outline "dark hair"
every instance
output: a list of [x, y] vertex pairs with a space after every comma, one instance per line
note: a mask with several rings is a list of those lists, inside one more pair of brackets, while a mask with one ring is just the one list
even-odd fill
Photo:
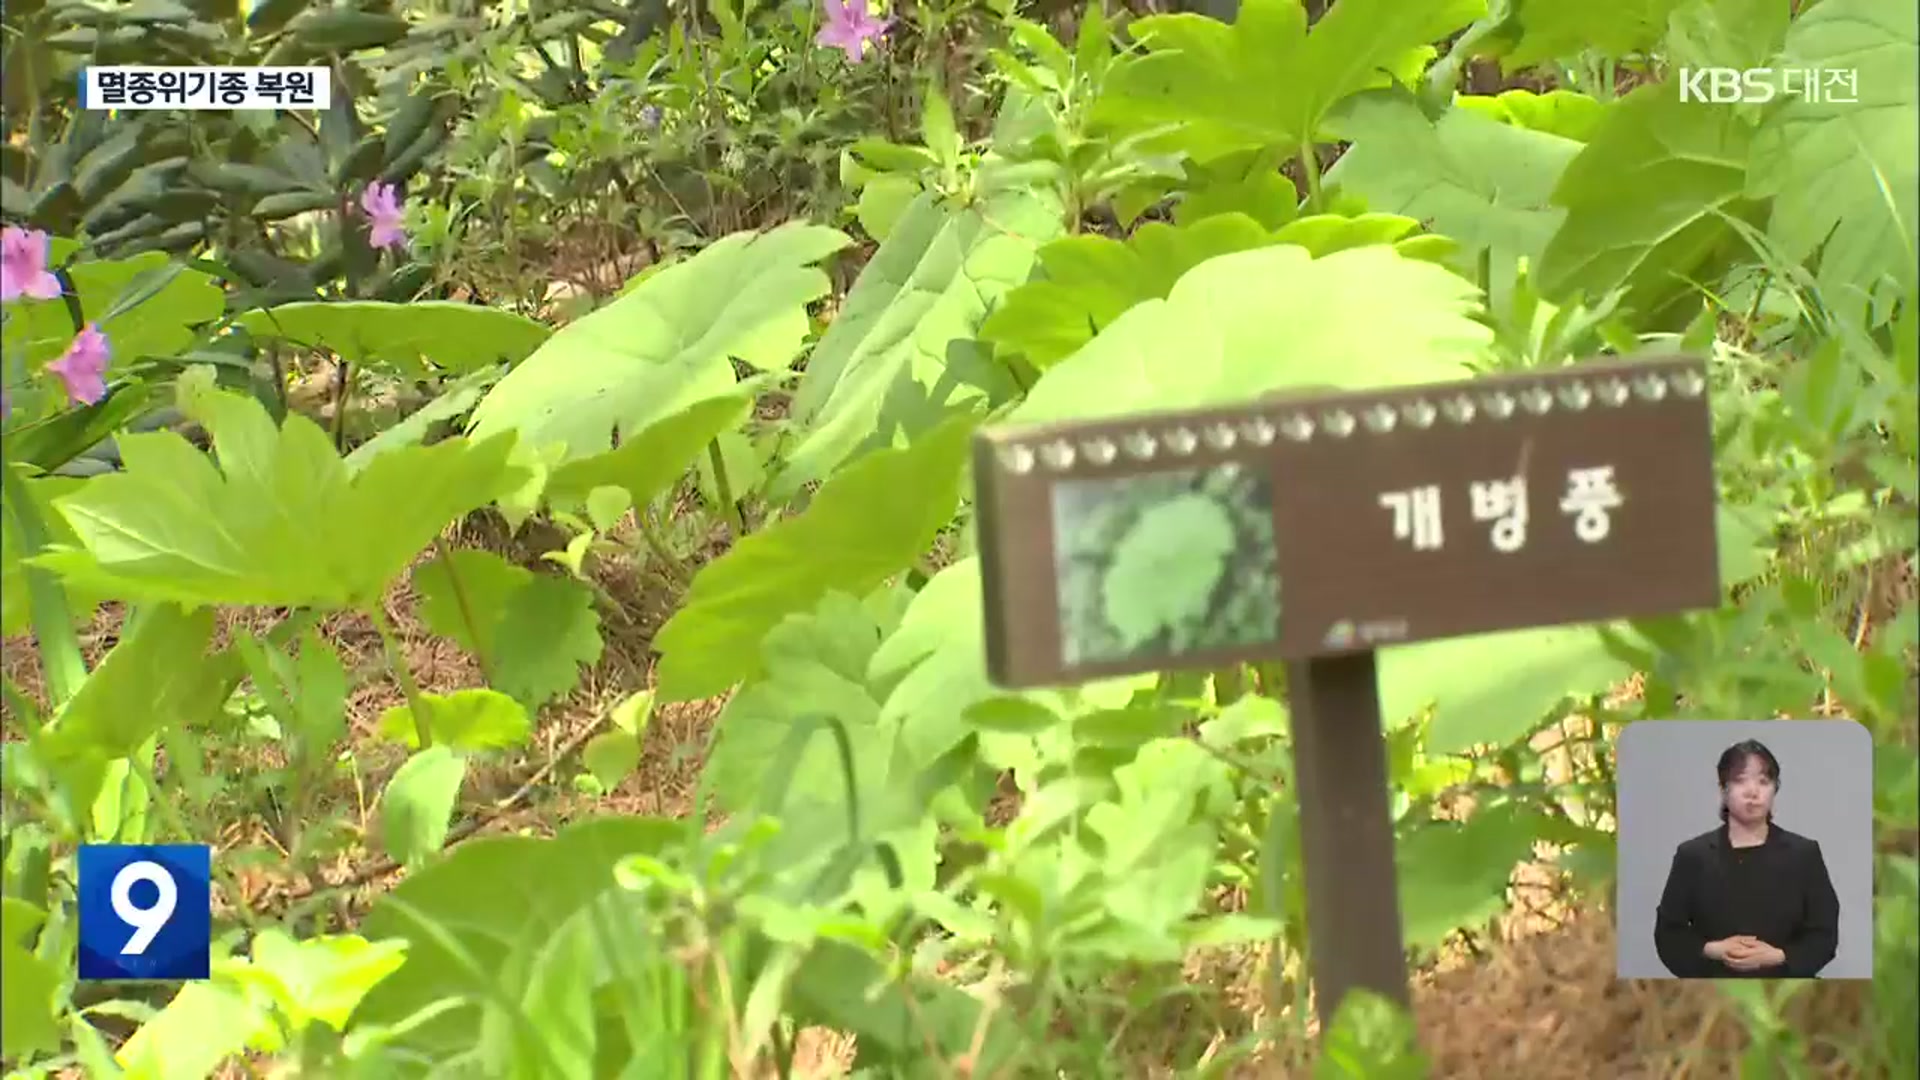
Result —
[[[1757, 759], [1761, 762], [1764, 775], [1778, 788], [1780, 782], [1781, 768], [1777, 758], [1764, 744], [1756, 740], [1750, 739], [1733, 744], [1724, 751], [1717, 762], [1718, 783], [1723, 792], [1732, 779], [1750, 760]], [[1730, 817], [1723, 799], [1719, 809], [1719, 816], [1724, 823]], [[1771, 824], [1772, 816], [1770, 811], [1767, 819]]]

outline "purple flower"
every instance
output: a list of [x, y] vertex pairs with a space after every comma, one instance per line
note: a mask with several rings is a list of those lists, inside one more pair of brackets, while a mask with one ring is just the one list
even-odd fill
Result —
[[373, 247], [399, 249], [406, 247], [407, 239], [403, 223], [404, 205], [393, 184], [376, 182], [369, 185], [362, 194], [360, 204], [370, 221], [369, 241]]
[[815, 37], [815, 45], [842, 49], [850, 63], [863, 61], [867, 43], [881, 37], [892, 22], [891, 17], [878, 17], [868, 14], [868, 0], [824, 0], [825, 25]]
[[47, 300], [57, 298], [62, 291], [59, 281], [48, 269], [50, 254], [50, 236], [45, 232], [9, 226], [0, 230], [0, 302], [10, 302], [24, 296], [34, 299]]
[[104, 375], [109, 359], [108, 337], [90, 322], [74, 339], [62, 356], [48, 365], [46, 370], [56, 375], [63, 384], [73, 404], [94, 404], [106, 395]]

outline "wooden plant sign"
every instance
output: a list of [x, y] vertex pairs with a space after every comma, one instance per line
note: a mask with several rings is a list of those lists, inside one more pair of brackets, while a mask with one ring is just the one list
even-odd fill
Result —
[[1374, 652], [1378, 647], [1503, 630], [1649, 616], [1717, 606], [1720, 601], [1711, 425], [1702, 359], [1668, 358], [1603, 362], [1406, 388], [1277, 397], [1237, 407], [985, 430], [976, 437], [975, 466], [989, 674], [1005, 688], [1057, 685], [1146, 671], [1286, 660], [1306, 870], [1313, 971], [1323, 1020], [1353, 986], [1407, 1001]]

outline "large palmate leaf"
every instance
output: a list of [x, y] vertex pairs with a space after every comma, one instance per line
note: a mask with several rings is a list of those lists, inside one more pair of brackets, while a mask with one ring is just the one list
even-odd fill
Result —
[[868, 668], [869, 684], [890, 687], [884, 698], [881, 721], [886, 730], [894, 731], [908, 761], [929, 762], [962, 740], [970, 729], [962, 716], [970, 706], [1002, 693], [989, 680], [985, 660], [981, 582], [978, 561], [970, 556], [943, 568], [915, 594], [900, 623], [875, 652]]
[[1670, 13], [1694, 0], [1609, 0], [1605, 3], [1568, 3], [1561, 0], [1508, 0], [1509, 15], [1482, 51], [1500, 58], [1503, 69], [1511, 71], [1590, 52], [1616, 60], [1649, 50], [1664, 38]]
[[1461, 245], [1462, 269], [1475, 270], [1484, 254], [1491, 274], [1488, 286], [1493, 306], [1503, 308], [1520, 259], [1537, 259], [1566, 213], [1550, 201], [1557, 181], [1582, 147], [1572, 139], [1500, 121], [1461, 107], [1450, 108], [1437, 120], [1429, 120], [1409, 93], [1379, 90], [1352, 99], [1341, 109], [1340, 130], [1353, 143], [1328, 173], [1326, 182], [1365, 200], [1370, 208], [1420, 219]]
[[680, 609], [657, 634], [653, 647], [662, 655], [656, 673], [659, 701], [683, 701], [715, 696], [761, 671], [760, 640], [785, 617], [809, 611], [831, 590], [864, 597], [893, 574], [911, 566], [953, 516], [960, 496], [962, 468], [975, 418], [962, 416], [950, 420], [907, 447], [875, 450], [827, 480], [804, 512], [747, 536], [697, 574]]
[[1855, 73], [1858, 102], [1833, 101], [1834, 89], [1788, 102], [1768, 118], [1754, 144], [1750, 193], [1775, 197], [1768, 232], [1785, 257], [1804, 262], [1819, 252], [1817, 279], [1829, 303], [1854, 308], [1863, 296], [1897, 297], [1916, 287], [1916, 250], [1920, 248], [1920, 12], [1903, 0], [1827, 0], [1794, 22], [1777, 68]]
[[731, 361], [737, 359], [763, 371], [784, 369], [795, 360], [809, 329], [807, 307], [830, 292], [829, 277], [815, 264], [851, 243], [844, 233], [794, 222], [764, 233], [738, 233], [723, 238], [686, 261], [665, 267], [607, 305], [561, 329], [495, 386], [474, 412], [469, 431], [476, 439], [513, 429], [532, 447], [564, 444], [567, 459], [601, 453], [620, 440], [696, 402], [725, 393], [736, 381]]
[[1096, 334], [1140, 302], [1166, 297], [1183, 274], [1210, 259], [1222, 254], [1292, 243], [1317, 256], [1365, 244], [1394, 243], [1413, 254], [1435, 237], [1408, 237], [1421, 227], [1416, 219], [1391, 215], [1319, 215], [1295, 219], [1271, 231], [1243, 212], [1212, 213], [1186, 224], [1147, 223], [1123, 241], [1096, 235], [1071, 236], [1049, 243], [1038, 252], [1045, 275], [1014, 290], [981, 326], [980, 337], [1044, 370], [1086, 345]]
[[331, 351], [343, 359], [358, 364], [385, 365], [413, 375], [427, 374], [430, 368], [461, 373], [525, 359], [553, 334], [546, 326], [511, 312], [479, 305], [448, 301], [418, 301], [402, 304], [363, 300], [338, 302], [297, 302], [249, 312], [235, 320], [256, 338], [279, 340], [311, 349]]
[[[762, 812], [787, 817], [789, 806], [844, 806], [847, 783], [835, 740], [823, 725], [805, 737], [795, 727], [831, 716], [846, 727], [852, 749], [856, 791], [871, 792], [882, 779], [892, 752], [892, 731], [880, 724], [880, 708], [867, 684], [867, 670], [872, 654], [890, 628], [848, 593], [831, 592], [813, 610], [790, 615], [767, 634], [761, 646], [765, 673], [744, 686], [728, 703], [718, 720], [716, 740], [704, 774], [722, 808], [735, 813], [757, 805]], [[845, 809], [821, 824], [838, 828]], [[776, 788], [785, 794], [776, 801], [767, 797]], [[875, 800], [869, 795], [860, 801], [870, 807]], [[805, 741], [789, 748], [796, 735]]]
[[527, 709], [535, 709], [575, 689], [582, 667], [597, 662], [604, 646], [591, 590], [573, 578], [534, 572], [483, 550], [452, 550], [414, 569], [412, 579], [421, 596], [419, 615], [434, 632], [451, 639], [479, 660], [493, 688], [511, 696]]
[[[163, 252], [149, 252], [122, 260], [77, 262], [68, 269], [83, 318], [96, 323], [109, 340], [115, 367], [149, 356], [170, 357], [181, 351], [194, 339], [196, 328], [219, 318], [225, 307], [224, 293], [209, 275], [172, 263]], [[64, 301], [10, 303], [0, 338], [0, 350], [6, 353], [9, 372], [17, 365], [34, 372], [63, 353], [75, 336], [72, 314]], [[74, 248], [71, 240], [52, 243], [51, 256], [56, 264]]]
[[951, 209], [925, 194], [914, 201], [865, 270], [812, 355], [794, 400], [792, 416], [802, 435], [788, 457], [775, 491], [785, 494], [826, 476], [866, 444], [892, 444], [894, 426], [909, 418], [897, 415], [903, 391], [923, 400], [942, 391], [937, 407], [964, 401], [954, 385], [939, 386], [947, 373], [949, 344], [971, 336], [990, 307], [1006, 292], [1028, 279], [1036, 246], [1061, 233], [1061, 211], [1055, 199], [1017, 193], [964, 209]]
[[1196, 407], [1242, 401], [1258, 394], [1315, 385], [1359, 388], [1464, 378], [1471, 363], [1488, 358], [1492, 332], [1472, 318], [1479, 309], [1478, 289], [1449, 270], [1378, 244], [1349, 249], [1315, 260], [1305, 248], [1284, 244], [1210, 259], [1181, 278], [1165, 300], [1149, 300], [1129, 310], [1080, 351], [1047, 371], [1012, 417], [1020, 422], [1099, 417], [1144, 410]]
[[523, 477], [509, 462], [511, 435], [480, 442], [458, 439], [385, 453], [353, 475], [318, 425], [296, 413], [278, 429], [257, 400], [212, 389], [210, 378], [189, 378], [182, 382], [181, 409], [213, 434], [218, 463], [171, 431], [128, 436], [120, 441], [126, 471], [97, 477], [54, 502], [79, 543], [37, 559], [81, 587], [128, 600], [169, 600], [187, 604], [353, 607], [371, 602], [448, 523], [510, 491]]
[[1751, 212], [1744, 198], [1747, 166], [1754, 128], [1732, 106], [1681, 101], [1674, 86], [1657, 84], [1640, 87], [1612, 107], [1591, 140], [1566, 168], [1552, 198], [1567, 214], [1543, 253], [1532, 282], [1549, 301], [1562, 302], [1581, 293], [1592, 298], [1626, 286], [1629, 306], [1648, 314], [1679, 293], [1734, 233], [1726, 219]]
[[1180, 129], [1169, 140], [1204, 160], [1252, 147], [1283, 147], [1290, 153], [1315, 140], [1329, 111], [1340, 100], [1361, 90], [1388, 85], [1393, 76], [1409, 83], [1434, 53], [1432, 45], [1486, 13], [1486, 0], [1341, 0], [1309, 31], [1300, 0], [1244, 0], [1235, 23], [1227, 24], [1196, 14], [1155, 15], [1133, 21], [1129, 30], [1146, 52], [1115, 67], [1095, 111], [1100, 120], [1131, 130], [1144, 131], [1171, 125]]

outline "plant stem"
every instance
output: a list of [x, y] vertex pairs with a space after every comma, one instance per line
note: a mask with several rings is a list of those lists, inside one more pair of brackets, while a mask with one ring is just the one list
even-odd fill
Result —
[[480, 626], [449, 550], [443, 537], [435, 537], [434, 544], [436, 554], [447, 575], [456, 605], [472, 646], [472, 652], [484, 682], [491, 688], [494, 684], [490, 662], [482, 647], [483, 641], [480, 631]]
[[1317, 147], [1310, 136], [1302, 142], [1299, 153], [1303, 177], [1307, 187], [1307, 208], [1309, 212], [1319, 212], [1322, 208], [1322, 175], [1317, 153]]
[[424, 750], [432, 745], [431, 724], [421, 691], [406, 662], [383, 606], [379, 601], [375, 601], [366, 612], [381, 640], [384, 654], [390, 670], [400, 684], [413, 719], [419, 749]]
[[717, 499], [732, 531], [736, 542], [746, 534], [744, 515], [734, 497], [728, 477], [723, 454], [718, 439], [713, 439], [708, 446], [708, 453], [713, 472]]

